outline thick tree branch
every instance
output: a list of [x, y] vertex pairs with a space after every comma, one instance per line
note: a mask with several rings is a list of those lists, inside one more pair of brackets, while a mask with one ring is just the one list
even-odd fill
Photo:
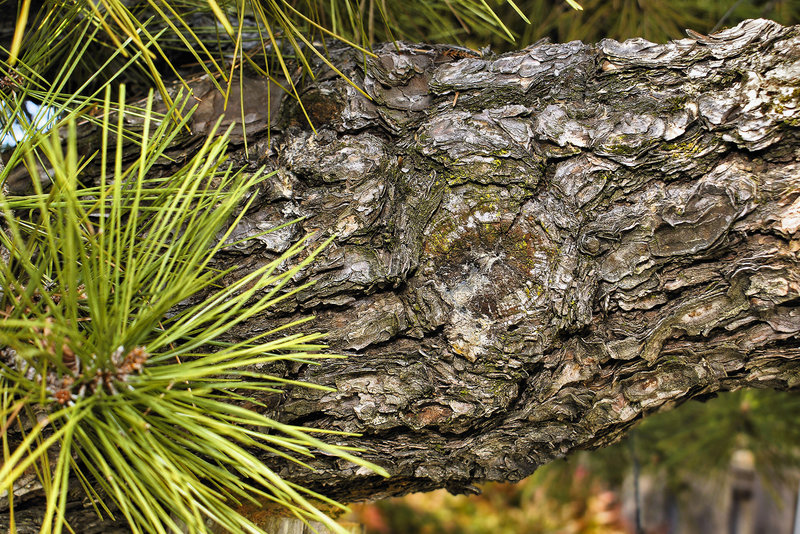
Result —
[[610, 443], [641, 416], [693, 397], [747, 386], [789, 388], [798, 386], [799, 277], [796, 232], [800, 224], [798, 122], [800, 118], [800, 30], [756, 20], [710, 37], [655, 45], [644, 41], [546, 44], [494, 58], [466, 57], [445, 47], [386, 45], [367, 61], [342, 51], [338, 64], [373, 97], [369, 101], [339, 78], [323, 75], [304, 95], [318, 133], [309, 130], [298, 116], [281, 110], [282, 129], [252, 151], [279, 172], [261, 208], [249, 217], [243, 235], [298, 216], [309, 217], [300, 227], [246, 251], [251, 260], [269, 249], [280, 249], [306, 230], [338, 233], [335, 244], [307, 275], [318, 283], [286, 311], [317, 314], [317, 325], [329, 331], [332, 347], [350, 358], [299, 371], [302, 377], [339, 388], [334, 395], [296, 389], [275, 408], [285, 419], [365, 434], [354, 442], [371, 449], [368, 457], [388, 468], [397, 478], [384, 482], [335, 462], [323, 463], [317, 473], [295, 472], [303, 482], [323, 484], [340, 498], [371, 497], [442, 486], [459, 489], [481, 479], [516, 480], [571, 450]]
[[[796, 388], [800, 382], [800, 272], [797, 258], [800, 218], [800, 27], [785, 28], [761, 19], [714, 35], [657, 45], [641, 40], [535, 45], [519, 52], [484, 58], [446, 47], [407, 44], [385, 45], [366, 59], [346, 49], [332, 51], [336, 63], [371, 99], [324, 69], [302, 95], [317, 132], [311, 131], [296, 105], [255, 78], [243, 80], [249, 148], [232, 151], [234, 161], [255, 167], [265, 164], [278, 172], [238, 230], [236, 240], [301, 216], [301, 223], [241, 246], [229, 259], [249, 269], [274, 256], [306, 232], [318, 230], [317, 240], [335, 231], [337, 239], [305, 275], [317, 285], [231, 336], [248, 336], [294, 316], [315, 314], [317, 327], [328, 331], [332, 350], [350, 357], [285, 372], [339, 389], [335, 394], [297, 388], [280, 398], [265, 399], [283, 420], [364, 434], [347, 442], [367, 448], [365, 455], [395, 475], [387, 481], [335, 459], [319, 458], [316, 473], [286, 465], [283, 474], [346, 501], [444, 487], [461, 492], [478, 480], [520, 480], [542, 464], [576, 449], [608, 445], [642, 416], [696, 397], [744, 387]], [[195, 88], [202, 100], [193, 127], [201, 135], [221, 112], [237, 121], [236, 94], [226, 113], [206, 81]], [[268, 136], [268, 107], [274, 112]]]

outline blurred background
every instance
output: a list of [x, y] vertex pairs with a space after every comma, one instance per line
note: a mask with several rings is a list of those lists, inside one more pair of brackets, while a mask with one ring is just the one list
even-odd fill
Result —
[[352, 506], [353, 512], [341, 521], [354, 527], [354, 531], [369, 534], [537, 534], [541, 533], [754, 534], [800, 534], [798, 487], [800, 483], [800, 395], [795, 393], [751, 390], [723, 394], [705, 402], [691, 401], [674, 410], [648, 417], [621, 441], [604, 449], [581, 452], [540, 468], [534, 475], [516, 484], [489, 483], [480, 486], [481, 495], [453, 496], [444, 490]]
[[[686, 37], [685, 29], [689, 28], [704, 34], [735, 25], [745, 19], [765, 18], [787, 25], [800, 24], [800, 0], [515, 0], [514, 5], [503, 0], [474, 1], [470, 0], [407, 0], [403, 2], [388, 2], [384, 0], [361, 0], [365, 22], [363, 29], [372, 42], [388, 41], [393, 37], [422, 42], [457, 42], [478, 50], [490, 43], [494, 51], [505, 51], [524, 47], [546, 37], [555, 42], [581, 41], [591, 43], [607, 37], [619, 40], [641, 37], [654, 42], [662, 42]], [[512, 35], [508, 35], [495, 24], [488, 24], [474, 5], [470, 10], [470, 4], [489, 4]], [[389, 25], [382, 24], [381, 13], [388, 19]], [[584, 10], [576, 10], [572, 6], [576, 1]], [[520, 16], [520, 12], [530, 20], [528, 25]], [[374, 4], [382, 5], [382, 9], [373, 9]]]

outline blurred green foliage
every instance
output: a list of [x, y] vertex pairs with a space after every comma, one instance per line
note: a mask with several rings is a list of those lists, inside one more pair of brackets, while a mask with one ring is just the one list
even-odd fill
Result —
[[[725, 393], [706, 402], [689, 401], [677, 409], [654, 415], [643, 420], [636, 428], [635, 448], [644, 470], [663, 474], [671, 487], [678, 491], [686, 479], [697, 473], [723, 474], [730, 465], [733, 454], [740, 449], [748, 450], [753, 454], [756, 470], [767, 480], [778, 480], [793, 467], [800, 467], [800, 394], [767, 390], [741, 390], [731, 393]], [[588, 453], [594, 471], [601, 477], [613, 484], [618, 485], [630, 466], [629, 442], [626, 438], [611, 446]]]
[[[517, 4], [533, 23], [529, 25], [523, 23], [507, 8], [503, 7], [501, 18], [518, 38], [513, 44], [495, 39], [490, 41], [495, 49], [502, 50], [525, 47], [545, 37], [557, 42], [579, 40], [589, 43], [608, 37], [619, 40], [641, 37], [654, 42], [664, 42], [685, 37], [684, 29], [690, 28], [701, 33], [708, 33], [727, 27], [733, 26], [744, 20], [752, 18], [767, 18], [785, 25], [800, 24], [800, 0], [584, 0], [580, 3], [584, 9], [580, 11], [573, 10], [558, 0], [526, 0]], [[492, 36], [485, 34], [473, 35], [466, 39], [473, 46], [483, 46]]]

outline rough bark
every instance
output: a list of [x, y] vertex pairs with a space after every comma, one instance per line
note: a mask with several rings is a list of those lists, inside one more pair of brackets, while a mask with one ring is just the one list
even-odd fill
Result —
[[[278, 171], [238, 230], [237, 240], [293, 218], [306, 217], [301, 223], [241, 246], [228, 260], [253, 269], [307, 232], [321, 229], [316, 240], [336, 232], [335, 242], [303, 276], [317, 283], [276, 312], [230, 334], [244, 337], [296, 316], [315, 314], [317, 328], [328, 331], [332, 351], [350, 357], [285, 371], [304, 379], [338, 388], [334, 394], [298, 388], [269, 400], [273, 414], [283, 420], [363, 434], [349, 440], [394, 475], [387, 480], [333, 458], [318, 458], [315, 472], [285, 465], [283, 475], [349, 502], [441, 487], [467, 492], [477, 480], [520, 480], [541, 465], [577, 449], [600, 447], [617, 439], [641, 417], [695, 397], [746, 387], [797, 388], [800, 383], [800, 271], [797, 258], [800, 216], [800, 29], [760, 20], [715, 34], [657, 45], [641, 40], [537, 45], [497, 57], [483, 57], [456, 48], [411, 44], [384, 45], [369, 59], [345, 49], [331, 50], [337, 66], [371, 96], [371, 100], [324, 68], [302, 95], [317, 132], [310, 130], [296, 104], [271, 92], [272, 125], [266, 119], [269, 90], [262, 79], [244, 79], [249, 152], [238, 147], [231, 155], [236, 163]], [[194, 84], [202, 100], [193, 126], [200, 135], [223, 110], [206, 81]]]

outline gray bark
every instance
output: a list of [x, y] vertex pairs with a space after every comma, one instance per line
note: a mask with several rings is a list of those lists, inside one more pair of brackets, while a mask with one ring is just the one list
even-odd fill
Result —
[[[369, 59], [345, 49], [331, 51], [337, 66], [372, 97], [368, 99], [330, 71], [321, 68], [302, 96], [317, 131], [311, 131], [296, 105], [255, 78], [244, 79], [249, 151], [237, 147], [231, 154], [237, 165], [266, 166], [278, 172], [239, 228], [238, 239], [303, 215], [305, 221], [240, 247], [228, 260], [253, 269], [307, 232], [318, 230], [317, 241], [335, 232], [336, 240], [303, 276], [317, 283], [277, 311], [229, 334], [241, 338], [294, 317], [316, 314], [315, 328], [328, 331], [331, 350], [349, 358], [284, 370], [289, 375], [338, 388], [334, 394], [299, 388], [267, 400], [274, 416], [286, 421], [363, 434], [346, 442], [366, 448], [364, 455], [393, 474], [388, 480], [334, 458], [318, 457], [314, 472], [284, 465], [282, 474], [347, 502], [442, 487], [467, 492], [480, 480], [520, 480], [543, 464], [576, 450], [608, 445], [644, 416], [696, 397], [744, 387], [797, 388], [800, 383], [800, 270], [797, 263], [800, 189], [800, 29], [759, 20], [714, 34], [657, 45], [641, 40], [538, 45], [492, 58], [447, 47], [403, 44], [381, 46]], [[202, 100], [193, 126], [200, 136], [223, 110], [206, 81], [194, 87]], [[240, 117], [235, 94], [229, 120]]]

